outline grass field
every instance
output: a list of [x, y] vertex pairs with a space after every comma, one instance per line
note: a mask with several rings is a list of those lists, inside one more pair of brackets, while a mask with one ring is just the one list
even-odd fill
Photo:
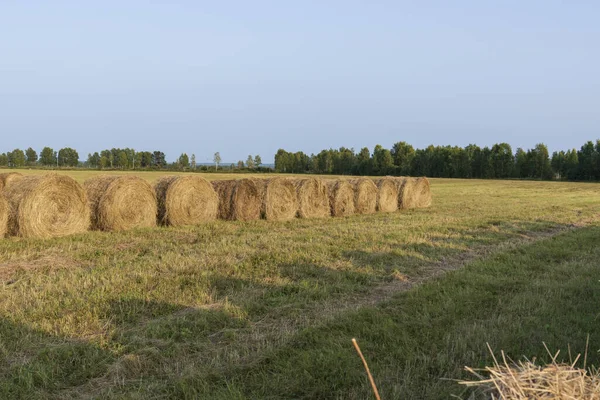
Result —
[[[584, 351], [587, 334], [591, 335], [588, 363], [600, 365], [600, 307], [600, 185], [580, 183], [449, 180], [432, 179], [433, 207], [390, 214], [282, 222], [217, 222], [198, 227], [149, 229], [120, 233], [91, 232], [74, 237], [46, 240], [6, 238], [0, 245], [0, 398], [217, 399], [365, 399], [372, 395], [362, 366], [350, 342], [356, 336], [369, 362], [383, 399], [437, 399], [471, 395], [454, 380], [468, 377], [462, 367], [490, 364], [485, 342], [517, 359], [523, 355], [547, 358], [542, 341], [568, 358], [567, 345], [574, 354]], [[77, 180], [85, 179], [84, 172], [74, 171]]]

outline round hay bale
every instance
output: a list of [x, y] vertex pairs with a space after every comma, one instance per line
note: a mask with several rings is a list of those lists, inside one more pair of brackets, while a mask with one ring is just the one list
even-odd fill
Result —
[[328, 193], [326, 185], [324, 185], [321, 179], [311, 178], [299, 179], [294, 182], [298, 199], [298, 217], [303, 218], [320, 218], [330, 216], [330, 210]]
[[7, 186], [13, 182], [19, 179], [23, 176], [21, 173], [14, 172], [10, 172], [8, 173], [1, 173], [0, 176], [0, 190], [2, 190]]
[[398, 190], [396, 182], [393, 178], [382, 178], [377, 181], [378, 192], [377, 201], [377, 207], [378, 211], [383, 212], [392, 212], [397, 211], [398, 207]]
[[416, 181], [414, 178], [406, 177], [401, 177], [396, 179], [398, 190], [398, 205], [399, 209], [408, 209], [415, 208], [417, 199], [416, 198], [415, 185]]
[[354, 196], [355, 212], [358, 214], [372, 214], [376, 212], [378, 190], [376, 185], [371, 179], [365, 178], [359, 178], [361, 179], [352, 180], [351, 183], [354, 188]]
[[430, 206], [432, 202], [432, 197], [429, 180], [425, 177], [420, 177], [415, 180], [414, 189], [415, 194], [416, 192], [416, 204], [415, 204], [417, 208], [425, 208]]
[[329, 197], [330, 211], [332, 216], [339, 217], [352, 215], [355, 213], [354, 188], [351, 183], [345, 180], [339, 180], [335, 181], [331, 181], [327, 183]]
[[248, 221], [260, 219], [262, 202], [262, 190], [258, 181], [253, 179], [242, 179], [240, 180], [229, 180], [213, 181], [212, 184], [219, 198], [218, 218], [226, 220]]
[[0, 238], [3, 238], [6, 234], [8, 228], [9, 206], [8, 202], [2, 194], [0, 194]]
[[43, 238], [64, 236], [84, 232], [89, 228], [90, 213], [87, 196], [80, 184], [68, 176], [55, 174], [44, 174], [46, 175], [27, 176], [19, 178], [18, 184], [10, 184], [3, 190], [10, 207], [8, 222], [8, 232], [12, 235], [24, 237], [36, 237]]
[[155, 191], [149, 183], [143, 179], [135, 176], [109, 176], [105, 175], [88, 179], [84, 184], [90, 203], [92, 228], [97, 230], [110, 231], [120, 231], [137, 228], [156, 226], [157, 214], [157, 204]]
[[264, 182], [262, 209], [262, 214], [266, 220], [280, 221], [293, 219], [297, 214], [299, 208], [298, 199], [296, 193], [296, 189], [292, 180], [284, 178], [273, 178], [262, 181]]
[[158, 210], [158, 220], [161, 224], [173, 226], [192, 225], [196, 225], [205, 222], [216, 220], [219, 204], [218, 197], [212, 185], [205, 179], [199, 176], [168, 176], [160, 179], [155, 183], [155, 189], [157, 198]]

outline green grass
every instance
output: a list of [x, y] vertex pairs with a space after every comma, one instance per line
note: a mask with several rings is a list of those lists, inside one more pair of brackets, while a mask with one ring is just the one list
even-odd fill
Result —
[[[361, 364], [349, 341], [357, 336], [385, 398], [447, 398], [464, 390], [450, 379], [464, 378], [463, 365], [479, 366], [489, 362], [485, 342], [517, 358], [522, 355], [545, 357], [542, 340], [551, 348], [582, 350], [587, 333], [598, 349], [599, 277], [597, 241], [600, 185], [579, 183], [431, 180], [435, 204], [429, 209], [336, 219], [237, 223], [219, 221], [199, 227], [153, 229], [111, 234], [96, 232], [56, 240], [5, 239], [0, 246], [0, 398], [214, 398], [218, 399], [293, 398], [369, 398], [369, 389]], [[588, 358], [599, 365], [595, 349]]]

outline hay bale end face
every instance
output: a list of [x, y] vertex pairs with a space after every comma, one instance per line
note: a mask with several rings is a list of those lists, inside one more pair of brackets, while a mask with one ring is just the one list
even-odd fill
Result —
[[135, 176], [99, 176], [87, 180], [84, 184], [90, 203], [92, 228], [97, 230], [110, 231], [121, 231], [136, 228], [156, 226], [157, 216], [157, 204], [155, 191], [147, 181]]
[[240, 180], [231, 180], [213, 181], [212, 184], [219, 198], [218, 218], [226, 220], [248, 221], [260, 219], [262, 203], [262, 191], [260, 183], [254, 179], [242, 179]]
[[299, 206], [295, 186], [292, 180], [284, 178], [273, 178], [264, 181], [262, 212], [264, 218], [268, 220], [277, 221], [281, 221], [293, 219], [297, 214]]
[[362, 178], [350, 181], [354, 188], [354, 196], [355, 212], [358, 214], [374, 214], [377, 210], [377, 200], [378, 190], [376, 185], [371, 179], [365, 178]]
[[320, 218], [330, 216], [330, 208], [327, 187], [320, 179], [312, 178], [305, 179], [299, 179], [294, 182], [298, 199], [298, 218]]
[[425, 208], [430, 206], [432, 202], [432, 197], [429, 180], [425, 177], [420, 177], [415, 180], [415, 185], [414, 190], [416, 194], [416, 208]]
[[378, 192], [377, 203], [377, 207], [378, 211], [383, 212], [392, 212], [397, 211], [398, 207], [398, 189], [397, 184], [393, 178], [382, 178], [377, 181]]
[[416, 207], [415, 179], [408, 177], [400, 177], [396, 179], [396, 183], [398, 188], [398, 209], [411, 209]]
[[335, 217], [339, 217], [352, 215], [355, 213], [354, 192], [354, 187], [350, 182], [343, 180], [336, 181], [331, 181], [327, 183], [331, 215]]
[[9, 206], [8, 202], [2, 194], [0, 194], [0, 238], [6, 237], [5, 236], [8, 228]]
[[85, 191], [74, 179], [64, 175], [46, 174], [47, 175], [28, 176], [19, 178], [18, 184], [9, 184], [4, 191], [10, 207], [8, 222], [8, 233], [17, 236], [46, 238], [64, 236], [84, 232], [89, 228], [90, 212]]
[[19, 173], [15, 172], [10, 172], [8, 173], [1, 173], [0, 176], [0, 191], [2, 190], [13, 182], [16, 181], [22, 177], [23, 175]]
[[168, 176], [162, 178], [156, 182], [155, 189], [157, 197], [158, 211], [158, 220], [160, 224], [172, 226], [195, 225], [215, 220], [217, 216], [219, 204], [219, 199], [212, 185], [205, 179], [199, 176]]

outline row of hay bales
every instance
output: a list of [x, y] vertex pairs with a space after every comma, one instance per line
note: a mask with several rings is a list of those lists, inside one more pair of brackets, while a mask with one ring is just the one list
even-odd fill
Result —
[[107, 231], [122, 231], [140, 227], [196, 225], [217, 219], [245, 221], [263, 218], [274, 221], [288, 220], [296, 217], [305, 218], [336, 217], [379, 212], [393, 212], [399, 209], [427, 207], [431, 204], [431, 194], [427, 178], [390, 178], [323, 181], [315, 178], [292, 179], [286, 178], [226, 180], [210, 183], [199, 175], [163, 177], [153, 185], [136, 176], [100, 176], [89, 179], [82, 186], [66, 175], [51, 174], [32, 176], [23, 176], [17, 173], [0, 174], [0, 237], [7, 235], [26, 237], [57, 237], [83, 232], [89, 229]]

